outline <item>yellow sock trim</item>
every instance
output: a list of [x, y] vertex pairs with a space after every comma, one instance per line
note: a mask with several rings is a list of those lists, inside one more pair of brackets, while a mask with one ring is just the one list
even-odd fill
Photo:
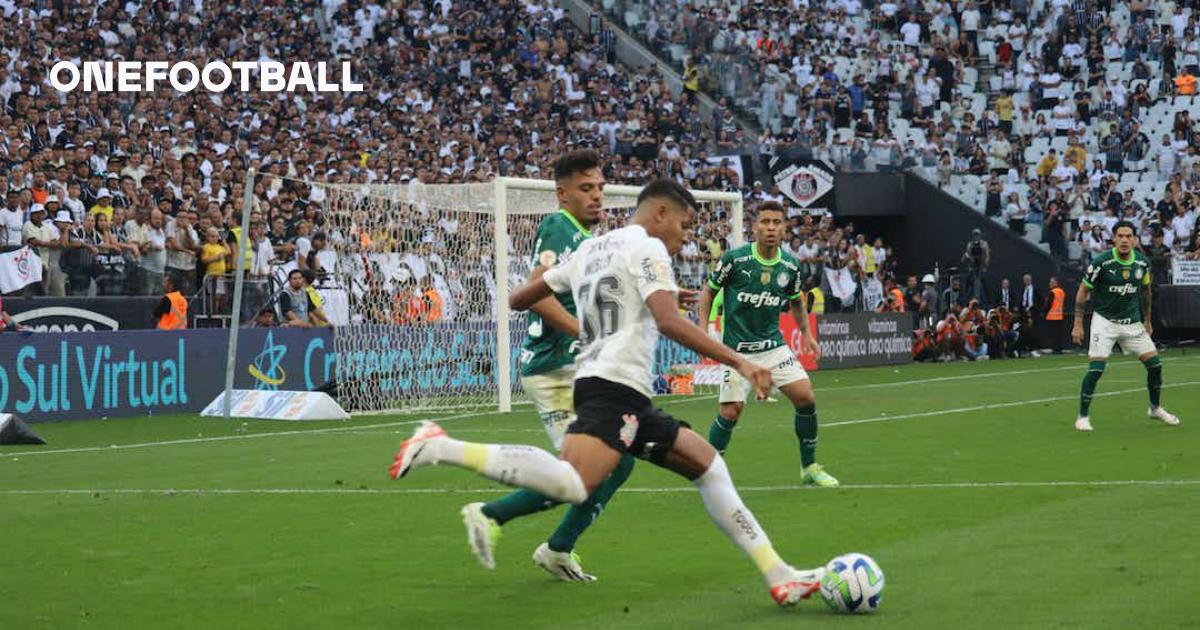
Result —
[[463, 459], [463, 465], [468, 468], [477, 472], [482, 473], [487, 461], [488, 451], [488, 445], [468, 443], [464, 444]]
[[767, 544], [755, 548], [750, 551], [750, 556], [762, 574], [766, 575], [774, 568], [783, 563], [782, 559], [776, 552], [771, 545]]

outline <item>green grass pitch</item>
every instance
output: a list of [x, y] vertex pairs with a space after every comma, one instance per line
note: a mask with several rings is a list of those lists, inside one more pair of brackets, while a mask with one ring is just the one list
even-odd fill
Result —
[[[400, 483], [385, 478], [395, 447], [412, 430], [412, 417], [363, 417], [347, 423], [243, 423], [178, 416], [34, 425], [51, 446], [0, 449], [0, 593], [0, 628], [675, 628], [791, 627], [1020, 628], [1200, 628], [1200, 591], [1195, 578], [1200, 547], [1200, 353], [1165, 354], [1163, 403], [1184, 419], [1175, 429], [1147, 419], [1144, 369], [1129, 357], [1111, 360], [1092, 410], [1094, 434], [1072, 430], [1085, 358], [1074, 356], [988, 363], [923, 365], [814, 373], [821, 425], [819, 458], [845, 485], [835, 490], [801, 488], [797, 446], [786, 401], [749, 405], [726, 457], [735, 480], [785, 560], [806, 568], [850, 550], [872, 554], [887, 574], [882, 609], [867, 618], [837, 616], [816, 600], [785, 611], [774, 606], [754, 568], [710, 523], [691, 485], [643, 462], [578, 547], [586, 568], [601, 578], [595, 584], [558, 584], [531, 564], [530, 554], [556, 525], [562, 509], [518, 520], [505, 528], [494, 573], [479, 568], [467, 548], [457, 509], [467, 501], [497, 497], [506, 489], [457, 469], [421, 469]], [[451, 434], [469, 440], [548, 444], [538, 421], [527, 411], [452, 417], [443, 423]], [[674, 414], [705, 432], [716, 410], [713, 396], [659, 400]]]

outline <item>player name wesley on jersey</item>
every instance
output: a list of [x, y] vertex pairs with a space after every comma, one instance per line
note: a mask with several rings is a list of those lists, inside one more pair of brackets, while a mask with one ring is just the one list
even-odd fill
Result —
[[573, 290], [581, 332], [581, 349], [576, 365], [576, 378], [597, 377], [630, 387], [649, 398], [653, 396], [652, 386], [653, 378], [652, 368], [658, 333], [654, 318], [644, 301], [656, 291], [664, 290], [677, 293], [670, 257], [662, 241], [649, 236], [641, 226], [632, 225], [583, 242], [567, 262], [552, 269], [544, 275], [547, 285], [557, 293]]

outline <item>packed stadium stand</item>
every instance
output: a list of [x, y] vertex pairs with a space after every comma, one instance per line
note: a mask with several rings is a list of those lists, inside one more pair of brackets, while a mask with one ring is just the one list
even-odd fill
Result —
[[[1157, 229], [1179, 256], [1197, 256], [1195, 191], [1200, 182], [1195, 136], [1198, 29], [1193, 3], [995, 0], [983, 2], [720, 2], [649, 0], [602, 0], [579, 26], [552, 0], [329, 2], [170, 2], [85, 5], [0, 2], [5, 32], [0, 67], [0, 188], [5, 194], [0, 232], [7, 247], [65, 237], [75, 248], [41, 250], [48, 281], [25, 292], [80, 295], [159, 294], [164, 274], [206, 295], [205, 309], [228, 310], [220, 280], [233, 270], [231, 254], [220, 247], [233, 241], [247, 166], [263, 172], [253, 192], [255, 248], [249, 274], [265, 284], [272, 268], [293, 261], [306, 268], [315, 241], [327, 231], [322, 184], [439, 184], [487, 181], [497, 175], [546, 179], [554, 159], [569, 148], [594, 147], [605, 153], [610, 183], [642, 183], [654, 176], [674, 177], [697, 189], [741, 190], [750, 204], [768, 197], [789, 203], [792, 238], [786, 246], [819, 276], [824, 266], [852, 265], [859, 278], [895, 266], [884, 244], [820, 217], [807, 217], [769, 183], [745, 181], [728, 157], [749, 152], [762, 166], [774, 154], [825, 159], [846, 170], [901, 169], [916, 173], [1065, 260], [1079, 261], [1102, 249], [1117, 218], [1134, 219], [1148, 244]], [[163, 58], [350, 59], [368, 93], [97, 94], [56, 92], [48, 83], [45, 60]], [[697, 281], [728, 245], [727, 216], [705, 216], [680, 260], [680, 276]], [[617, 61], [616, 46], [627, 37], [636, 38], [662, 62], [634, 68]], [[410, 253], [418, 258], [441, 254], [454, 235], [440, 224]], [[253, 36], [236, 25], [253, 12], [257, 25]], [[681, 79], [683, 90], [673, 93], [670, 78]], [[717, 104], [704, 113], [702, 93]]]

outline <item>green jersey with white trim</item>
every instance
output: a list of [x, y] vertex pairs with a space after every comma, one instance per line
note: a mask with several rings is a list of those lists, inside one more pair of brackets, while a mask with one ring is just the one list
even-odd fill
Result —
[[714, 291], [724, 290], [724, 313], [723, 340], [726, 345], [740, 352], [754, 353], [766, 351], [785, 344], [779, 326], [780, 313], [789, 302], [803, 297], [802, 279], [799, 272], [799, 266], [794, 258], [780, 249], [773, 260], [766, 260], [759, 256], [756, 245], [752, 243], [725, 252], [709, 279], [709, 286]]
[[1149, 261], [1146, 256], [1136, 250], [1132, 251], [1129, 260], [1121, 260], [1115, 248], [1095, 256], [1087, 268], [1082, 283], [1092, 291], [1092, 299], [1095, 313], [1116, 324], [1142, 323], [1140, 295], [1141, 287], [1151, 284]]
[[[528, 315], [528, 333], [520, 353], [521, 375], [526, 376], [545, 373], [573, 364], [578, 350], [578, 341], [544, 322], [541, 317], [531, 311]], [[539, 224], [533, 251], [533, 267], [543, 266], [549, 268], [566, 261], [585, 239], [591, 238], [592, 234], [564, 209], [547, 216]], [[571, 291], [555, 294], [558, 300], [569, 313], [575, 316], [576, 310]]]

